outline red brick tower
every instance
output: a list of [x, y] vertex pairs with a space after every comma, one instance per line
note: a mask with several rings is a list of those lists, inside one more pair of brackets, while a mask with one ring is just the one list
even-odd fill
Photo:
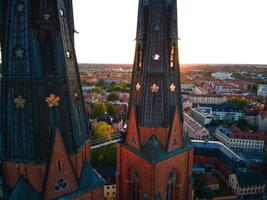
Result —
[[187, 200], [192, 199], [192, 190], [191, 179], [193, 156], [193, 150], [182, 130], [183, 120], [183, 114], [181, 102], [180, 87], [180, 79], [177, 36], [177, 7], [176, 0], [139, 0], [139, 7], [135, 55], [133, 71], [131, 95], [129, 107], [129, 115], [128, 130], [125, 143], [117, 146], [117, 171], [118, 199], [123, 200], [155, 199], [178, 200]]

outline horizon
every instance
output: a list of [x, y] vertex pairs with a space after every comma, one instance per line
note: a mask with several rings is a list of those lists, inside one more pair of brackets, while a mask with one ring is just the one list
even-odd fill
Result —
[[[216, 63], [221, 64], [244, 64], [267, 65], [267, 56], [265, 55], [267, 51], [267, 27], [265, 26], [267, 17], [267, 12], [265, 12], [266, 4], [265, 0], [235, 0], [234, 2], [230, 0], [178, 0], [178, 18], [179, 38], [180, 64], [186, 64], [188, 63], [197, 64], [201, 63], [210, 64]], [[110, 1], [89, 1], [74, 0], [74, 8], [75, 26], [79, 34], [75, 35], [77, 58], [79, 63], [128, 63], [132, 64], [134, 59], [136, 24], [137, 24], [138, 0], [130, 1], [126, 3], [122, 0]]]

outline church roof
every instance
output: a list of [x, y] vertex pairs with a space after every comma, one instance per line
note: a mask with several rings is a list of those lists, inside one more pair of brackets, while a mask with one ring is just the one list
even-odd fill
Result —
[[79, 182], [80, 189], [72, 193], [66, 195], [59, 198], [59, 200], [70, 200], [79, 195], [86, 193], [95, 189], [103, 187], [106, 183], [106, 182], [100, 175], [97, 171], [93, 169], [91, 165], [87, 162], [85, 162], [83, 166]]
[[83, 190], [89, 190], [97, 188], [102, 186], [105, 185], [106, 182], [95, 169], [93, 169], [91, 165], [87, 162], [83, 166], [80, 179], [80, 188]]
[[8, 199], [11, 200], [40, 200], [42, 199], [40, 194], [37, 192], [35, 190], [31, 185], [31, 184], [27, 182], [24, 178], [21, 178], [17, 183], [13, 190], [12, 190], [11, 194]]
[[165, 151], [158, 138], [154, 135], [153, 134], [144, 146], [143, 145], [142, 152], [144, 155], [146, 157], [153, 162], [154, 161], [155, 161], [159, 158], [164, 157], [166, 155]]
[[125, 145], [126, 148], [131, 151], [137, 154], [144, 159], [149, 162], [153, 164], [169, 158], [181, 153], [182, 153], [192, 148], [192, 144], [190, 143], [186, 143], [183, 147], [176, 150], [172, 151], [168, 153], [162, 145], [159, 140], [155, 135], [152, 135], [148, 141], [142, 147], [141, 151], [139, 151], [135, 149], [128, 145]]

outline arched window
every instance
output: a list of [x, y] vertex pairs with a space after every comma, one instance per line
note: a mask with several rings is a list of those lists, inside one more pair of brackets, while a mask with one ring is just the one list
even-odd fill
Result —
[[133, 200], [139, 200], [139, 180], [137, 172], [133, 172], [132, 177], [132, 190]]
[[50, 33], [48, 32], [50, 31], [46, 31], [45, 36], [44, 34], [43, 47], [43, 64], [45, 73], [53, 74], [54, 72], [55, 67], [54, 66], [54, 54], [53, 41]]
[[175, 196], [174, 194], [175, 192], [176, 179], [176, 175], [175, 172], [171, 172], [168, 179], [167, 188], [166, 200], [174, 200]]
[[138, 70], [142, 67], [143, 63], [142, 62], [143, 54], [142, 56], [143, 53], [141, 47], [141, 45], [139, 44], [137, 44], [137, 49], [136, 54], [137, 52], [137, 58], [136, 62], [138, 63]]
[[173, 68], [174, 68], [175, 56], [175, 47], [176, 46], [172, 45], [170, 51], [170, 67]]

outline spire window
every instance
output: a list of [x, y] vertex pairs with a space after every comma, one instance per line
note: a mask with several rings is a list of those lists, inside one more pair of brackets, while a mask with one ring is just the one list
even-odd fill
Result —
[[174, 200], [175, 196], [174, 194], [175, 192], [176, 179], [176, 175], [175, 172], [171, 172], [168, 179], [167, 188], [166, 200]]
[[53, 74], [55, 70], [54, 63], [55, 63], [54, 58], [54, 54], [53, 41], [50, 33], [47, 31], [45, 34], [44, 38], [43, 47], [43, 58], [44, 70], [46, 73]]
[[170, 51], [170, 67], [173, 68], [174, 67], [175, 57], [175, 47], [176, 46], [172, 45]]
[[134, 172], [132, 175], [132, 188], [133, 186], [132, 191], [133, 193], [132, 194], [133, 200], [139, 200], [139, 180], [137, 172]]

